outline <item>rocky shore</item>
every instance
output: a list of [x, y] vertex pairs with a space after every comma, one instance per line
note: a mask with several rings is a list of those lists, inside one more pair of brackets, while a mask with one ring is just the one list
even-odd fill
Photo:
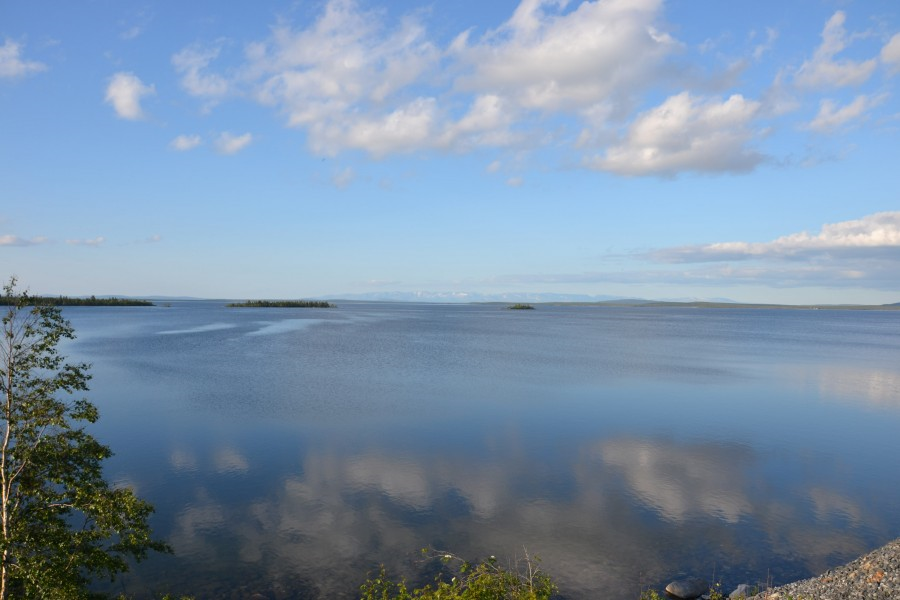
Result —
[[[900, 538], [851, 562], [827, 571], [819, 576], [768, 589], [752, 596], [754, 588], [747, 584], [742, 584], [726, 597], [731, 600], [900, 600]], [[667, 597], [680, 600], [710, 599], [708, 582], [698, 578], [688, 578], [671, 582], [665, 590]], [[723, 597], [715, 593], [716, 598]]]
[[747, 599], [749, 600], [900, 600], [900, 538], [851, 562], [827, 571], [819, 576], [776, 587]]

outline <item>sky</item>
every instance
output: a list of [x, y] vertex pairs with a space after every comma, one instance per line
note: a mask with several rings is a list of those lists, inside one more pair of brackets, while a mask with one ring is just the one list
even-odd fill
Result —
[[900, 4], [894, 0], [820, 0], [724, 2], [720, 0], [456, 0], [319, 0], [235, 2], [107, 0], [26, 2], [0, 1], [0, 277], [14, 276], [35, 294], [160, 295], [218, 298], [307, 298], [395, 292], [497, 294], [539, 293], [654, 298], [725, 298], [749, 303], [900, 303]]

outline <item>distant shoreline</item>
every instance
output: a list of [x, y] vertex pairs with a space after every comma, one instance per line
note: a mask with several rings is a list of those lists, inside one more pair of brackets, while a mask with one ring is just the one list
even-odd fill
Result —
[[424, 304], [465, 306], [474, 305], [520, 306], [526, 304], [534, 308], [549, 307], [641, 308], [749, 309], [756, 310], [822, 310], [877, 311], [900, 311], [900, 303], [874, 305], [852, 304], [789, 304], [700, 301], [663, 301], [636, 299], [626, 299], [587, 301], [536, 300], [520, 301], [496, 300], [448, 301], [431, 300], [335, 298], [331, 301], [323, 300], [252, 300], [243, 302], [218, 298], [174, 297], [148, 296], [143, 299], [128, 297], [103, 296], [79, 297], [36, 295], [28, 297], [30, 301], [58, 306], [157, 306], [156, 302], [221, 302], [230, 307], [335, 307], [334, 302], [385, 304]]
[[656, 301], [603, 301], [601, 302], [553, 302], [543, 303], [543, 305], [554, 306], [616, 307], [641, 308], [694, 308], [727, 309], [790, 310], [855, 310], [870, 311], [874, 310], [889, 311], [900, 310], [900, 304], [872, 305], [851, 305], [840, 304], [836, 305], [820, 304], [797, 305], [779, 304], [746, 303], [706, 302], [678, 302]]

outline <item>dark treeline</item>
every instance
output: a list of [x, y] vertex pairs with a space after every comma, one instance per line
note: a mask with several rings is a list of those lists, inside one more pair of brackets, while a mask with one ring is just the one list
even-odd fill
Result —
[[249, 301], [241, 303], [230, 303], [225, 306], [230, 307], [266, 308], [270, 307], [287, 308], [333, 308], [335, 305], [326, 301], [294, 300], [280, 300], [276, 301], [264, 300], [257, 300]]
[[[54, 306], [155, 306], [152, 302], [134, 299], [114, 298], [98, 298], [94, 296], [85, 297], [49, 296], [32, 296], [28, 295], [28, 303], [33, 305]], [[4, 296], [0, 298], [0, 305], [9, 305], [15, 302], [17, 299]]]

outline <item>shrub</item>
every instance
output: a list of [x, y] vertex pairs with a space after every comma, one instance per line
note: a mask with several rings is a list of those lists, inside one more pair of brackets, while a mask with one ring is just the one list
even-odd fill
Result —
[[446, 567], [433, 583], [410, 591], [405, 581], [394, 582], [387, 577], [383, 565], [377, 578], [370, 579], [360, 587], [362, 600], [438, 600], [549, 600], [557, 590], [550, 577], [538, 568], [539, 558], [532, 559], [526, 554], [524, 559], [517, 560], [507, 568], [500, 566], [494, 556], [475, 564], [470, 563], [448, 553], [436, 553], [423, 550], [425, 555], [443, 562]]

